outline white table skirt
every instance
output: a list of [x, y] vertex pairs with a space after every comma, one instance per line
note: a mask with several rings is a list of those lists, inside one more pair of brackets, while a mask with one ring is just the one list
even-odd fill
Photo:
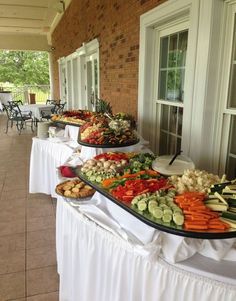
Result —
[[[219, 262], [197, 255], [178, 265], [170, 265], [158, 257], [151, 257], [141, 254], [134, 246], [100, 227], [94, 222], [88, 219], [74, 208], [59, 197], [57, 205], [56, 235], [57, 249], [58, 271], [60, 275], [60, 301], [86, 301], [90, 300], [97, 301], [186, 301], [207, 301], [211, 300], [218, 301], [226, 300], [231, 301], [236, 300], [236, 262]], [[197, 267], [201, 261], [204, 267], [203, 271]]]
[[52, 142], [46, 139], [45, 140], [36, 138], [33, 138], [31, 153], [30, 164], [29, 193], [44, 193], [56, 198], [55, 188], [59, 181], [57, 173], [57, 168], [61, 165], [71, 156], [74, 151], [72, 148], [63, 143]]
[[64, 136], [70, 138], [72, 140], [77, 142], [78, 140], [79, 131], [80, 127], [77, 126], [67, 125], [65, 127], [65, 132]]
[[51, 114], [51, 110], [54, 106], [55, 105], [38, 104], [30, 104], [26, 105], [20, 106], [21, 111], [23, 112], [27, 111], [31, 111], [33, 117], [39, 120], [41, 119], [41, 113], [42, 111], [49, 115]]

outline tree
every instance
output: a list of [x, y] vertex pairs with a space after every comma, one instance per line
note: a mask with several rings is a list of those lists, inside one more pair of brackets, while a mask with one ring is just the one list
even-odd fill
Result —
[[48, 56], [47, 52], [20, 51], [16, 51], [2, 50], [0, 53], [0, 82], [4, 83], [8, 82], [17, 86], [22, 85], [49, 85], [49, 71]]

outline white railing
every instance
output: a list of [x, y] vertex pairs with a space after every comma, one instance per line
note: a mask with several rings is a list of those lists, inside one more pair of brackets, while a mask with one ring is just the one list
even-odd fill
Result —
[[24, 103], [35, 103], [33, 102], [40, 103], [45, 103], [47, 99], [50, 99], [50, 86], [48, 85], [33, 85], [15, 86], [11, 86], [9, 85], [5, 86], [3, 85], [0, 90], [9, 91], [12, 93], [12, 99], [15, 100], [20, 100]]

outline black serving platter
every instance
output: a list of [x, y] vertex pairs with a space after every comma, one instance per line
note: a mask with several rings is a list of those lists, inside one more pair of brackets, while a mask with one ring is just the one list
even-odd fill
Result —
[[158, 223], [152, 220], [147, 218], [146, 216], [142, 215], [130, 207], [130, 205], [120, 201], [115, 198], [107, 191], [98, 185], [92, 182], [90, 182], [81, 172], [79, 167], [78, 169], [78, 177], [103, 195], [111, 201], [121, 207], [128, 212], [146, 224], [161, 231], [180, 236], [201, 239], [223, 239], [232, 238], [236, 237], [236, 230], [234, 230], [226, 232], [212, 232], [190, 231], [161, 224]]
[[117, 148], [131, 146], [137, 144], [139, 141], [139, 139], [135, 140], [131, 142], [120, 144], [92, 144], [81, 141], [80, 135], [79, 134], [78, 140], [77, 142], [81, 145], [90, 147], [103, 148]]
[[52, 120], [51, 120], [54, 124], [63, 125], [69, 125], [77, 127], [80, 127], [82, 125], [80, 124], [73, 123], [69, 122], [66, 122], [58, 120], [59, 121], [55, 120], [56, 121]]

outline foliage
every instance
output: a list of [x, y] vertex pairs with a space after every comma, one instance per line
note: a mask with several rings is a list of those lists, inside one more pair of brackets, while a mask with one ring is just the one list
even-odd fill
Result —
[[110, 103], [105, 100], [101, 99], [97, 99], [96, 102], [96, 112], [103, 113], [113, 114], [112, 113], [112, 108]]
[[0, 82], [4, 83], [7, 82], [11, 83], [15, 85], [23, 85], [27, 84], [32, 85], [45, 85], [49, 84], [49, 73], [48, 56], [47, 52], [20, 51], [16, 51], [2, 50], [0, 53]]

